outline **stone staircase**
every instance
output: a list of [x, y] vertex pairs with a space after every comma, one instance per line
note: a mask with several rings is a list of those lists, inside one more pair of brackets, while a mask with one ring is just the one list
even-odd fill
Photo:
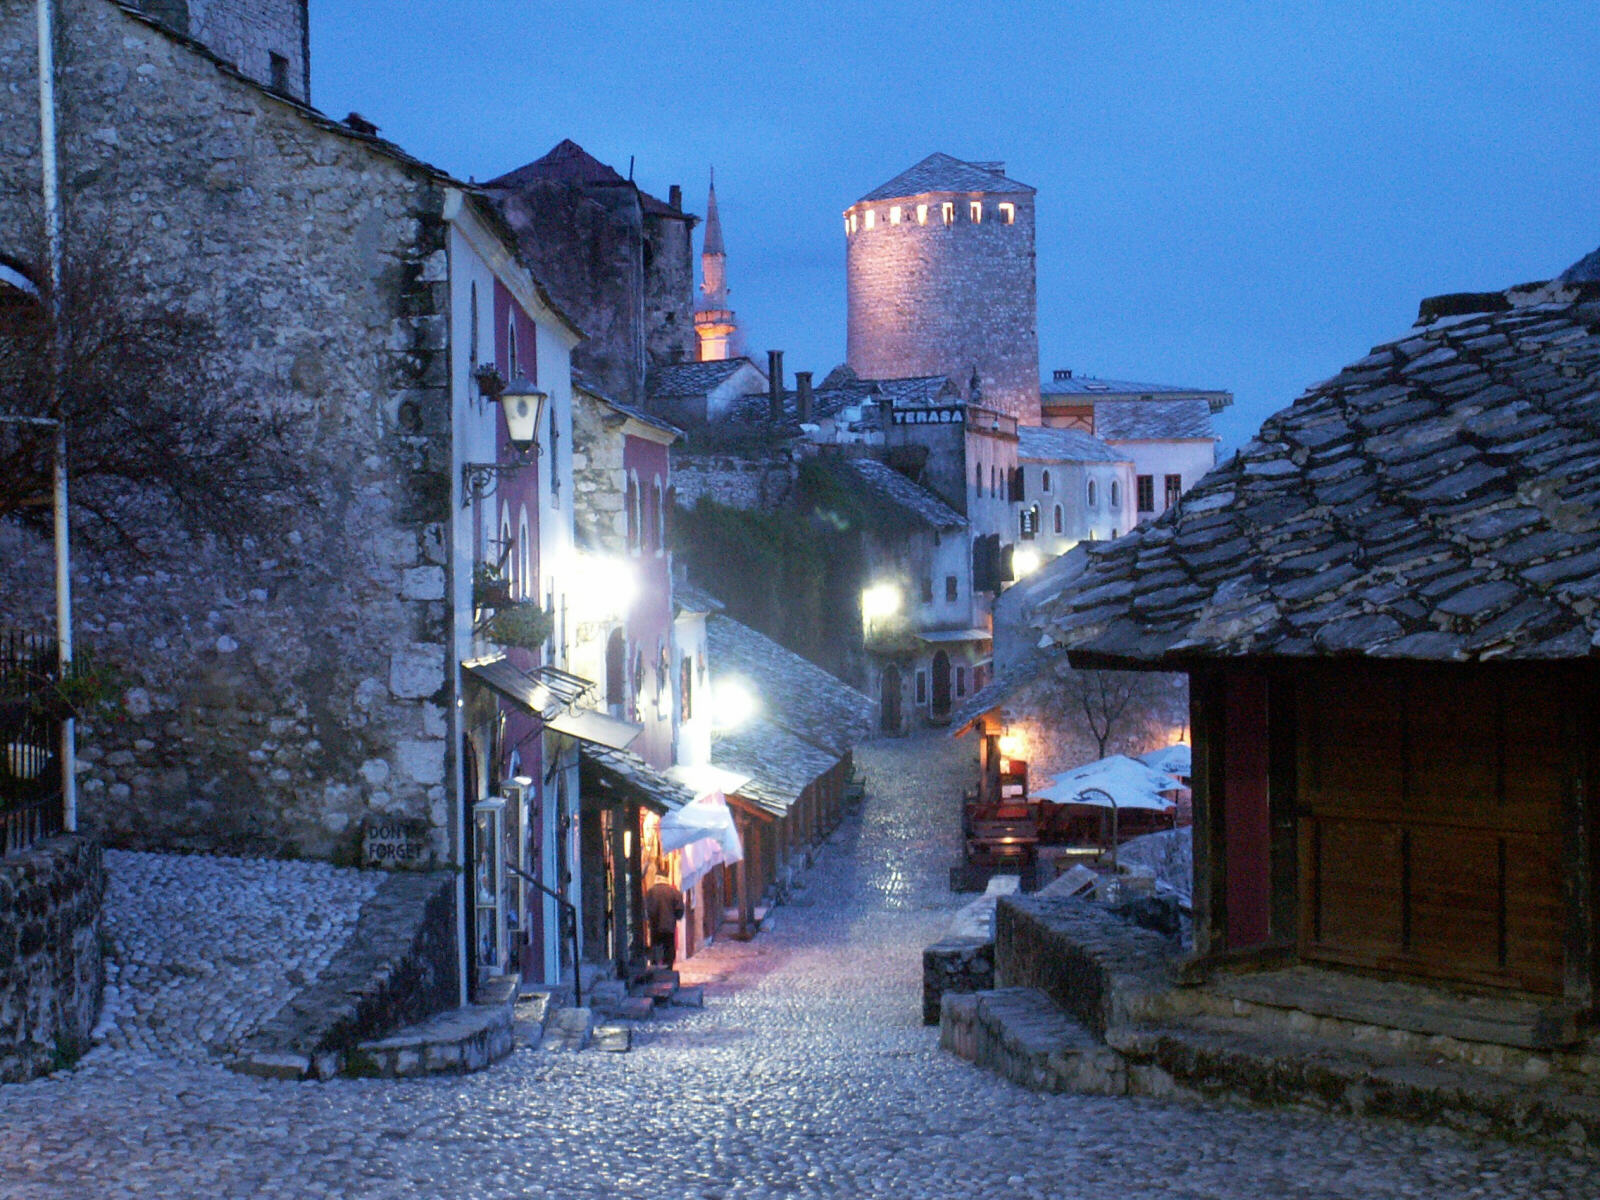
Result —
[[[604, 978], [586, 968], [585, 1007], [572, 1006], [570, 990], [542, 994], [542, 1009], [537, 1032], [526, 1030], [526, 1044], [558, 1052], [577, 1052], [588, 1048], [623, 1054], [631, 1049], [634, 1028], [669, 1007], [704, 1007], [704, 993], [702, 985], [684, 987], [677, 972], [658, 968], [639, 968], [626, 979]], [[519, 1005], [519, 1019], [524, 1012]]]

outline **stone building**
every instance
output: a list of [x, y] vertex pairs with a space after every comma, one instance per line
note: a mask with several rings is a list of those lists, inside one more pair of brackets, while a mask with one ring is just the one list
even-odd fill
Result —
[[[490, 807], [509, 831], [514, 815], [495, 793], [506, 773], [526, 772], [531, 786], [516, 798], [515, 827], [557, 843], [557, 806], [543, 804], [541, 745], [501, 737], [500, 699], [467, 668], [510, 653], [484, 619], [517, 601], [564, 612], [562, 565], [570, 548], [570, 353], [580, 334], [517, 260], [509, 232], [474, 190], [360, 128], [330, 120], [128, 5], [106, 0], [60, 0], [57, 55], [60, 152], [68, 188], [68, 246], [108, 239], [126, 248], [128, 304], [206, 313], [228, 355], [228, 401], [291, 413], [306, 433], [310, 492], [244, 534], [237, 554], [175, 525], [148, 541], [144, 559], [81, 545], [75, 562], [79, 643], [118, 669], [125, 684], [119, 720], [97, 720], [81, 731], [80, 821], [116, 844], [362, 861], [377, 829], [399, 830], [407, 861], [465, 866], [503, 844], [476, 831]], [[21, 264], [36, 243], [39, 177], [37, 58], [31, 7], [0, 10], [0, 106], [15, 150], [0, 161], [0, 256]], [[505, 935], [540, 923], [504, 890], [480, 906], [462, 886], [456, 894], [463, 986], [471, 945], [490, 974], [514, 967], [520, 947]], [[20, 526], [6, 526], [5, 617], [49, 612], [49, 551]], [[536, 458], [513, 453], [505, 420], [479, 367], [544, 392]], [[518, 647], [511, 666], [538, 671], [545, 647]], [[478, 575], [490, 567], [500, 576], [498, 600], [480, 595]]]
[[588, 336], [574, 354], [575, 368], [603, 394], [622, 403], [643, 406], [645, 373], [651, 365], [693, 361], [696, 356], [692, 230], [697, 218], [682, 209], [681, 189], [673, 184], [665, 202], [653, 196], [567, 139], [539, 158], [484, 185], [517, 237], [518, 252]]
[[305, 104], [310, 102], [310, 68], [308, 0], [140, 0], [128, 6], [139, 10], [177, 34], [189, 37], [257, 82]]
[[883, 379], [940, 374], [965, 384], [976, 372], [977, 394], [969, 396], [1025, 424], [1039, 423], [1039, 382], [1034, 235], [1034, 189], [1005, 176], [1002, 162], [966, 162], [937, 152], [859, 199], [845, 211], [849, 365], [861, 379]]
[[1022, 507], [1019, 517], [1019, 556], [1027, 549], [1035, 564], [1056, 558], [1081, 541], [1110, 541], [1128, 531], [1136, 521], [1135, 503], [1136, 485], [1132, 455], [1088, 434], [1068, 429], [1024, 427], [1018, 429]]

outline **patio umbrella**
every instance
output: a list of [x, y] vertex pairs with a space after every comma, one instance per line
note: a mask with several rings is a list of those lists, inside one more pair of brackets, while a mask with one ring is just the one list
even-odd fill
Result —
[[1169, 775], [1190, 778], [1192, 771], [1192, 757], [1191, 748], [1188, 744], [1179, 742], [1138, 756], [1138, 761], [1142, 762], [1156, 770]]
[[1140, 761], [1121, 755], [1112, 755], [1063, 773], [1048, 787], [1034, 790], [1033, 797], [1059, 804], [1084, 804], [1098, 807], [1165, 811], [1174, 807], [1174, 801], [1165, 794], [1178, 786], [1171, 776]]

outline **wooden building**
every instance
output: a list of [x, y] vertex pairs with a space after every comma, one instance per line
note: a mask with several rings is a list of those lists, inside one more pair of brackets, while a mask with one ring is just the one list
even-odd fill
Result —
[[1429, 301], [1408, 337], [1378, 348], [1267, 421], [1256, 438], [1159, 519], [1096, 551], [1077, 588], [1056, 602], [1043, 621], [1076, 666], [1179, 670], [1190, 674], [1194, 748], [1195, 948], [1202, 965], [1255, 960], [1297, 961], [1539, 997], [1567, 1031], [1596, 1009], [1597, 955], [1597, 642], [1600, 627], [1600, 284], [1562, 282]]

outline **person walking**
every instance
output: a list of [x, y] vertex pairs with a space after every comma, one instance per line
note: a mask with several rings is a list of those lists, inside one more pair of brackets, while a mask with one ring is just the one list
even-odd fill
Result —
[[663, 873], [648, 891], [646, 899], [646, 914], [650, 935], [650, 950], [652, 961], [660, 961], [669, 971], [675, 964], [677, 923], [684, 916], [685, 908], [682, 893]]

